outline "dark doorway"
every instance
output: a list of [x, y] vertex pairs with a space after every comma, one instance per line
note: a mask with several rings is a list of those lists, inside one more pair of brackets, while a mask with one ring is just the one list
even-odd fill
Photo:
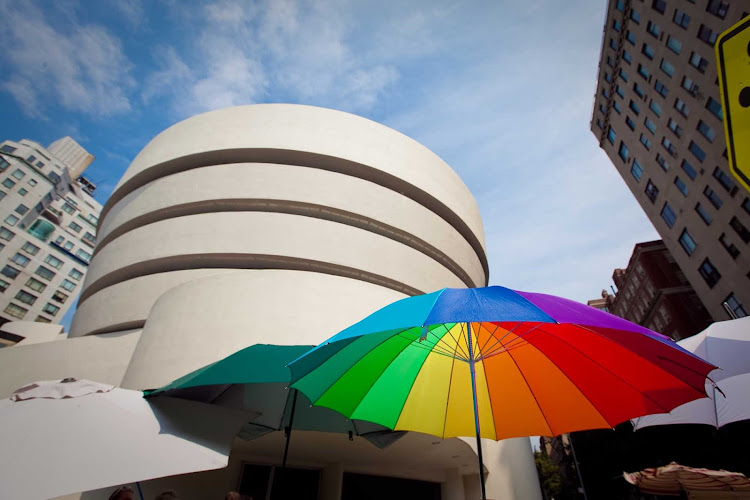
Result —
[[441, 500], [441, 485], [437, 483], [399, 478], [348, 473], [345, 473], [343, 479], [343, 489], [342, 500], [381, 500], [385, 499], [392, 500]]
[[288, 468], [283, 469], [274, 466], [250, 464], [244, 464], [238, 492], [255, 500], [267, 500], [270, 486], [270, 500], [277, 500], [292, 499], [299, 500], [317, 500], [318, 494], [319, 470]]

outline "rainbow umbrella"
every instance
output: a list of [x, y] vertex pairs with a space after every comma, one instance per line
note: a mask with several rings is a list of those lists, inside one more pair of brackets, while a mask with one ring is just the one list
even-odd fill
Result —
[[293, 386], [306, 395], [314, 405], [332, 408], [349, 418], [371, 421], [395, 430], [422, 432], [443, 437], [476, 436], [477, 440], [482, 497], [486, 499], [480, 437], [496, 440], [520, 436], [555, 435], [584, 429], [607, 428], [637, 416], [667, 412], [682, 404], [706, 396], [704, 386], [707, 375], [714, 367], [676, 345], [669, 338], [594, 308], [554, 296], [516, 291], [499, 286], [473, 289], [444, 289], [433, 293], [403, 299], [381, 309], [329, 339], [290, 364]]

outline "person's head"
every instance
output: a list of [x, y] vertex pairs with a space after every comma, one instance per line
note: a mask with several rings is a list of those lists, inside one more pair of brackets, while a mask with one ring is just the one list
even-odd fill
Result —
[[174, 490], [167, 490], [162, 492], [154, 498], [156, 499], [154, 500], [179, 500], [179, 498], [177, 494]]
[[223, 500], [241, 500], [241, 496], [238, 492], [234, 491], [230, 491], [225, 495], [225, 499]]
[[128, 486], [124, 486], [117, 489], [110, 495], [109, 500], [133, 500], [133, 489]]

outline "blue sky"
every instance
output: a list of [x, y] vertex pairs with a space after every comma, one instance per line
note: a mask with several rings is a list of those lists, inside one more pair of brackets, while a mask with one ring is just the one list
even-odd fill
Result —
[[45, 144], [69, 134], [97, 157], [86, 175], [99, 185], [98, 200], [104, 202], [136, 153], [158, 132], [193, 114], [232, 105], [269, 102], [289, 102], [323, 106], [356, 113], [399, 130], [430, 148], [456, 170], [476, 197], [484, 220], [492, 284], [561, 295], [583, 302], [610, 286], [612, 270], [626, 265], [635, 243], [659, 238], [589, 130], [606, 2], [602, 0], [554, 0], [471, 2], [411, 1], [407, 2], [297, 1], [146, 2], [141, 0], [40, 2], [0, 0], [6, 26], [0, 34], [0, 104], [3, 111], [0, 138], [29, 138]]

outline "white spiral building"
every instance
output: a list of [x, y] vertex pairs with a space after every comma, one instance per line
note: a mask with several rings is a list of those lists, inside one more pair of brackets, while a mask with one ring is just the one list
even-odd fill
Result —
[[[97, 247], [86, 278], [69, 336], [103, 339], [115, 346], [101, 356], [115, 356], [118, 375], [109, 378], [126, 388], [143, 389], [159, 387], [193, 370], [255, 343], [316, 344], [393, 300], [446, 287], [486, 286], [488, 276], [481, 218], [473, 196], [452, 169], [428, 149], [396, 131], [360, 117], [337, 111], [298, 105], [270, 104], [229, 108], [192, 117], [160, 133], [136, 157], [114, 191], [100, 218]], [[319, 498], [342, 498], [342, 477], [349, 473], [389, 476], [441, 483], [442, 499], [474, 498], [478, 493], [476, 458], [468, 443], [412, 434], [387, 450], [345, 442], [339, 450], [340, 436], [299, 433], [290, 452], [290, 464], [321, 470]], [[528, 440], [510, 440], [504, 443], [487, 443], [488, 495], [499, 500], [541, 498]], [[146, 488], [173, 487], [185, 498], [216, 496], [236, 487], [243, 462], [272, 464], [279, 461], [280, 432], [275, 435], [239, 445], [225, 471], [187, 476], [176, 483], [174, 478], [144, 484]]]

